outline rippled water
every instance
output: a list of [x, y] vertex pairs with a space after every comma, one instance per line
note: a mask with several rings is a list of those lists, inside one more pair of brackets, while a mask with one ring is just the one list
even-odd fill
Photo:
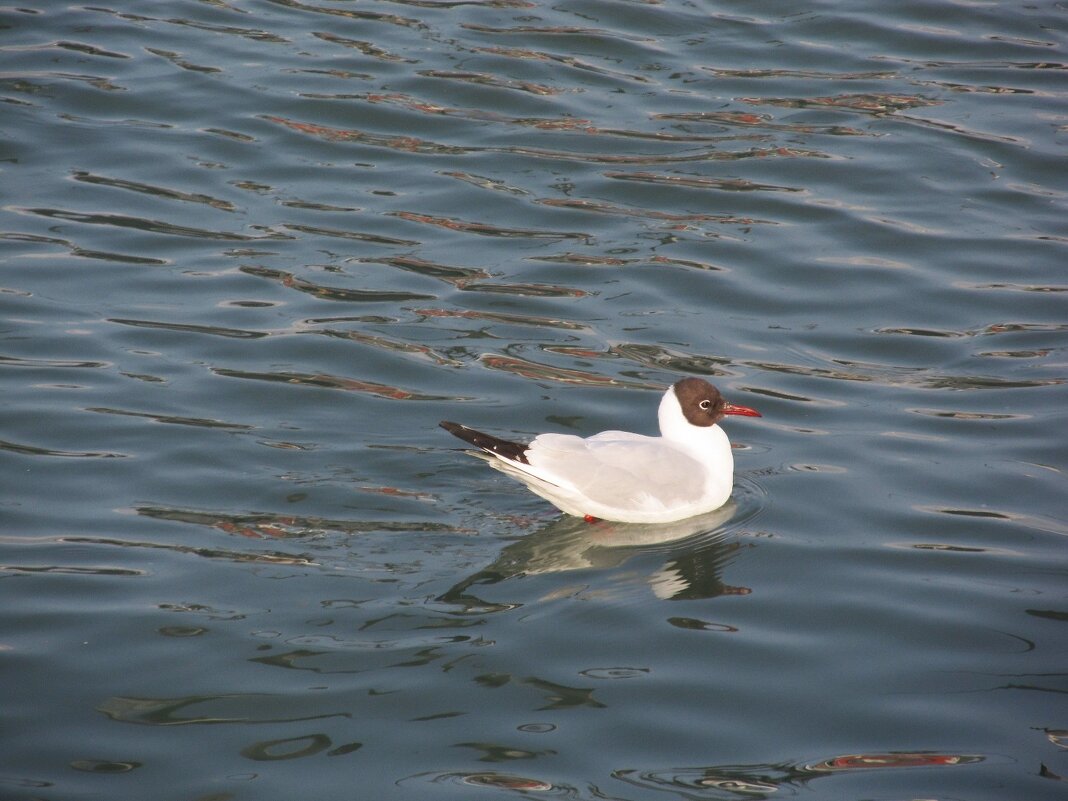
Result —
[[[1063, 2], [832, 3], [464, 0], [188, 0], [173, 3], [25, 4], [0, 8], [0, 469], [0, 681], [3, 717], [0, 794], [5, 799], [493, 798], [538, 795], [578, 799], [1061, 799], [1068, 770], [1066, 515], [1068, 9]], [[542, 431], [653, 430], [659, 391], [682, 375], [711, 376], [730, 398], [761, 409], [762, 420], [728, 420], [739, 466], [734, 501], [718, 514], [669, 526], [590, 525], [567, 517], [460, 451], [436, 421], [451, 418], [517, 439]]]

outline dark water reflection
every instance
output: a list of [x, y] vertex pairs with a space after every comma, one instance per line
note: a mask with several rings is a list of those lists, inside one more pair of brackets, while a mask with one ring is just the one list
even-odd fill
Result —
[[[144, 3], [21, 5], [0, 8], [0, 471], [0, 681], [5, 719], [0, 796], [17, 799], [553, 796], [578, 799], [755, 798], [822, 792], [853, 798], [1036, 799], [1063, 796], [1065, 712], [1065, 430], [1066, 52], [1064, 3], [775, 4], [628, 0], [545, 3], [528, 0], [223, 0]], [[765, 416], [730, 428], [739, 464], [734, 507], [679, 527], [593, 526], [557, 518], [543, 502], [459, 454], [435, 426], [444, 417], [522, 439], [540, 431], [651, 430], [659, 391], [682, 374], [708, 376]]]
[[[614, 778], [641, 788], [668, 793], [678, 798], [735, 800], [772, 798], [784, 791], [793, 795], [816, 779], [857, 771], [884, 770], [899, 768], [939, 768], [983, 762], [983, 756], [922, 752], [916, 753], [865, 754], [840, 756], [817, 763], [762, 765], [735, 765], [645, 772], [621, 770], [614, 773]], [[603, 789], [592, 787], [585, 791], [579, 787], [553, 783], [536, 778], [499, 772], [481, 772], [468, 774], [431, 774], [409, 778], [406, 783], [425, 781], [437, 783], [453, 783], [531, 793], [546, 793], [550, 797], [578, 798], [603, 796]]]
[[770, 765], [714, 766], [659, 772], [618, 771], [617, 777], [637, 785], [673, 791], [686, 798], [690, 792], [697, 797], [714, 799], [767, 798], [782, 790], [795, 792], [811, 781], [838, 773], [901, 768], [934, 768], [973, 764], [984, 761], [982, 756], [922, 752], [914, 753], [864, 754], [839, 756], [815, 763]]

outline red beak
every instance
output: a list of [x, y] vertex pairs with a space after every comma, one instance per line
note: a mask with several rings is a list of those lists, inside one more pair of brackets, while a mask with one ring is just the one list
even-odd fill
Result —
[[758, 411], [746, 406], [738, 405], [727, 403], [726, 402], [722, 408], [722, 413], [726, 415], [734, 415], [756, 417], [763, 417]]

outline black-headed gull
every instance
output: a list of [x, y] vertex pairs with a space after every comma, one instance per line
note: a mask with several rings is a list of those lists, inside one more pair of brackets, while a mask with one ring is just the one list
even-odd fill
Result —
[[718, 423], [727, 415], [762, 416], [752, 408], [728, 403], [711, 383], [694, 377], [677, 381], [662, 397], [658, 413], [661, 436], [653, 437], [622, 431], [605, 431], [589, 437], [550, 433], [538, 435], [527, 445], [500, 439], [453, 422], [441, 421], [441, 427], [479, 449], [489, 465], [524, 483], [529, 489], [566, 513], [582, 517], [634, 523], [662, 523], [680, 520], [714, 510], [726, 503], [732, 491], [734, 462], [730, 442]]

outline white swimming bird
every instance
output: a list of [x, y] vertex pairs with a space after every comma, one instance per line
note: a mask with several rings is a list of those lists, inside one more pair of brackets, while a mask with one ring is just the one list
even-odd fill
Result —
[[441, 427], [482, 451], [477, 454], [495, 468], [524, 483], [530, 490], [568, 514], [581, 517], [633, 523], [662, 523], [680, 520], [717, 509], [728, 501], [733, 487], [734, 460], [728, 437], [718, 424], [726, 415], [761, 417], [760, 413], [748, 407], [728, 403], [714, 386], [699, 378], [684, 378], [668, 389], [662, 398], [658, 413], [661, 436], [655, 437], [621, 431], [605, 431], [586, 438], [573, 435], [549, 433], [537, 435], [529, 444], [510, 442], [449, 421], [441, 421]]

